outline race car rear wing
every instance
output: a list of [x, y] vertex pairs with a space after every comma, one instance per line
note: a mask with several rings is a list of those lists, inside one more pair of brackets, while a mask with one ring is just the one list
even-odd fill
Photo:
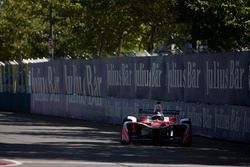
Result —
[[[179, 115], [180, 111], [178, 110], [160, 110], [160, 112], [161, 112], [165, 115]], [[150, 115], [154, 113], [155, 111], [155, 109], [139, 109], [138, 115], [139, 113], [139, 115], [144, 114]]]

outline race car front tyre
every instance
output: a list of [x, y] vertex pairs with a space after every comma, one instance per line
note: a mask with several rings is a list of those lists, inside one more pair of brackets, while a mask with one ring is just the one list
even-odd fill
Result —
[[121, 135], [120, 140], [122, 145], [126, 145], [130, 144], [130, 136], [128, 134], [128, 140], [127, 142], [124, 138], [123, 140], [122, 134], [123, 136], [122, 132], [123, 133], [121, 130]]
[[121, 145], [126, 145], [131, 144], [123, 140], [121, 140]]

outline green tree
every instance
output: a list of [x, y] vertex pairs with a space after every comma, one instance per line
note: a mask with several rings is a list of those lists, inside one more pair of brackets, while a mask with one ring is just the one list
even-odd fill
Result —
[[[24, 58], [28, 58], [31, 57], [31, 54], [37, 54], [36, 47], [40, 48], [44, 48], [44, 42], [42, 39], [41, 43], [38, 43], [37, 38], [38, 40], [44, 37], [44, 31], [46, 28], [46, 24], [42, 24], [44, 19], [43, 14], [37, 11], [42, 11], [43, 7], [41, 2], [37, 1], [31, 2], [33, 1], [25, 0], [17, 1], [13, 0], [4, 1], [0, 11], [0, 56], [1, 60], [9, 60], [13, 59], [20, 60]], [[34, 13], [39, 13], [39, 15], [34, 15]]]
[[222, 0], [199, 0], [197, 1], [191, 0], [187, 2], [187, 6], [192, 14], [192, 31], [191, 33], [194, 45], [196, 40], [202, 40], [200, 39], [208, 40], [208, 44], [210, 49], [217, 51], [228, 51], [232, 49], [232, 48], [236, 48], [244, 46], [249, 42], [249, 38], [250, 32], [249, 34], [250, 22], [249, 20], [250, 16], [250, 1], [246, 0], [237, 0], [239, 1], [229, 0], [226, 1]]
[[[217, 51], [228, 51], [234, 48], [240, 48], [249, 47], [250, 35], [250, 1], [246, 0], [228, 0], [224, 1], [220, 0], [135, 0], [52, 0], [53, 4], [54, 24], [54, 38], [55, 58], [91, 58], [99, 56], [118, 55], [122, 52], [147, 50], [149, 52], [162, 45], [169, 45], [173, 43], [181, 45], [187, 41], [192, 40], [194, 48], [197, 40], [207, 40], [210, 50]], [[49, 10], [50, 0], [4, 0], [0, 10], [0, 60], [5, 60], [44, 57], [48, 57], [49, 19]]]

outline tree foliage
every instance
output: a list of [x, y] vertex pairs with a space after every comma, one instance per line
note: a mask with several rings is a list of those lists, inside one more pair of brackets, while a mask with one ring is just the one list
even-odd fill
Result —
[[[150, 51], [162, 45], [169, 45], [173, 43], [180, 45], [188, 41], [192, 41], [194, 48], [197, 40], [207, 40], [209, 49], [215, 51], [228, 51], [234, 48], [240, 48], [249, 47], [250, 43], [250, 1], [246, 0], [172, 0], [64, 0], [52, 0], [53, 4], [54, 26], [54, 38], [55, 58], [62, 58], [68, 57], [75, 58], [90, 58], [98, 56], [119, 55], [123, 52], [145, 50]], [[44, 57], [48, 57], [48, 44], [50, 20], [49, 15], [50, 0], [2, 0], [0, 12], [0, 60], [5, 60]]]
[[236, 48], [249, 46], [249, 38], [250, 32], [249, 34], [250, 22], [250, 1], [246, 0], [237, 0], [239, 1], [229, 0], [226, 1], [222, 0], [210, 0], [212, 1], [204, 0], [200, 0], [191, 2], [191, 1], [187, 2], [187, 6], [192, 12], [192, 24], [193, 30], [192, 34], [193, 40], [200, 39], [208, 39], [210, 48], [219, 51], [223, 50], [227, 51], [233, 48]]

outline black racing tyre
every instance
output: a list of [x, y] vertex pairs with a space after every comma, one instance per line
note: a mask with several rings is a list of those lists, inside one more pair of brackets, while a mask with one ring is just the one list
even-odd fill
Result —
[[127, 143], [126, 141], [122, 140], [122, 132], [121, 130], [121, 135], [120, 139], [121, 145], [126, 145], [130, 144], [130, 136], [129, 138], [129, 142]]
[[191, 119], [189, 118], [187, 120], [180, 122], [182, 123], [191, 125], [189, 126], [191, 127], [192, 126]]
[[121, 145], [127, 145], [129, 143], [124, 142], [126, 141], [121, 140]]
[[160, 143], [160, 130], [156, 129], [155, 128], [152, 132], [152, 141], [154, 145], [159, 145]]
[[192, 144], [192, 135], [188, 140], [188, 142], [184, 143], [183, 139], [184, 140], [182, 137], [181, 144], [182, 146], [186, 147], [190, 147]]
[[188, 124], [190, 128], [190, 133], [189, 131], [190, 134], [188, 135], [190, 135], [187, 142], [184, 142], [184, 136], [181, 140], [181, 145], [186, 147], [190, 147], [192, 144], [192, 126], [191, 119], [189, 118], [186, 120], [181, 122], [181, 123], [186, 124]]
[[131, 119], [125, 118], [123, 119], [123, 123], [127, 121], [133, 121]]

